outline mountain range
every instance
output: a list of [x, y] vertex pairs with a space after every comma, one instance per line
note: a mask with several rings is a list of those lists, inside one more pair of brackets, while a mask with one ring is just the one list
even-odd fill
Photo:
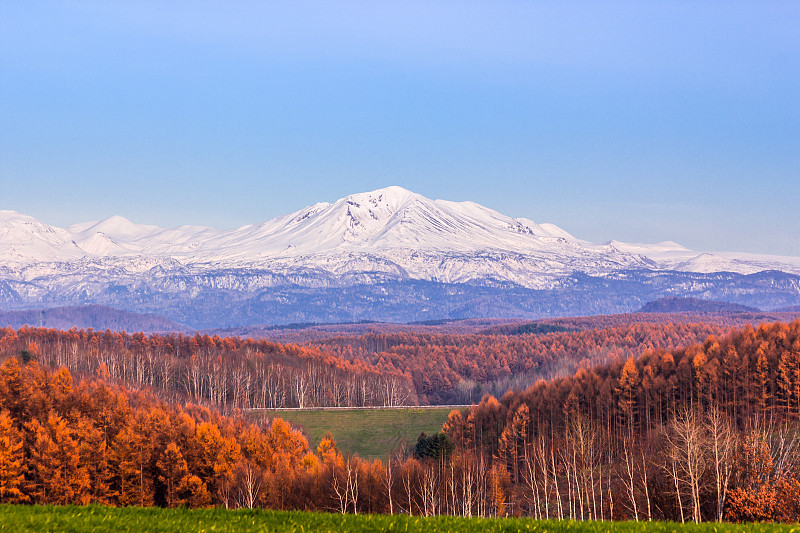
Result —
[[671, 241], [655, 244], [593, 243], [574, 237], [555, 225], [509, 217], [475, 203], [432, 200], [399, 187], [391, 187], [348, 196], [333, 203], [319, 203], [260, 224], [225, 231], [204, 226], [161, 227], [134, 223], [120, 216], [58, 228], [13, 211], [0, 211], [0, 309], [40, 308], [99, 303], [132, 312], [156, 313], [193, 327], [227, 327], [256, 323], [326, 322], [368, 320], [404, 321], [485, 316], [537, 318], [547, 316], [623, 312], [638, 309], [645, 302], [666, 296], [718, 299], [761, 308], [785, 307], [800, 304], [800, 258], [748, 254], [691, 251]]

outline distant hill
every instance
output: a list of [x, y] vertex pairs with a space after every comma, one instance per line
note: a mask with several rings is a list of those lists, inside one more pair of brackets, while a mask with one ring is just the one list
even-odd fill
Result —
[[81, 329], [87, 329], [138, 332], [193, 332], [193, 329], [158, 315], [128, 312], [101, 305], [86, 305], [33, 310], [0, 311], [0, 327], [10, 326], [16, 329], [25, 325], [60, 329], [67, 330], [73, 327]]
[[675, 313], [679, 312], [702, 313], [734, 313], [759, 312], [760, 309], [743, 305], [728, 302], [712, 300], [706, 300], [694, 298], [668, 297], [646, 303], [638, 312], [645, 313]]
[[488, 328], [508, 324], [517, 325], [522, 321], [518, 319], [496, 318], [472, 318], [457, 320], [433, 320], [422, 323], [418, 322], [409, 324], [382, 322], [335, 323], [323, 324], [292, 324], [284, 326], [252, 325], [233, 328], [207, 329], [200, 332], [209, 335], [249, 337], [257, 339], [267, 339], [274, 342], [299, 344], [342, 336], [357, 336], [369, 334], [392, 334], [397, 333], [420, 334], [451, 334], [456, 335], [482, 333]]
[[542, 334], [568, 332], [577, 331], [577, 328], [571, 328], [556, 324], [551, 324], [539, 322], [528, 322], [530, 323], [499, 325], [490, 327], [480, 331], [479, 334], [488, 335], [514, 335], [537, 334]]
[[774, 310], [777, 312], [800, 312], [800, 305], [796, 305], [792, 306], [784, 307]]

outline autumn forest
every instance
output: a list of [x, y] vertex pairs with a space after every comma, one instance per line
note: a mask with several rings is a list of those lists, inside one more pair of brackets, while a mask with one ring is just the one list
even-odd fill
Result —
[[[353, 513], [530, 517], [579, 520], [798, 521], [800, 509], [800, 320], [750, 326], [719, 319], [657, 317], [563, 322], [556, 327], [496, 328], [471, 334], [386, 332], [334, 336], [301, 344], [205, 335], [150, 335], [94, 330], [0, 329], [0, 503], [97, 503], [114, 506], [259, 507]], [[440, 434], [428, 435], [380, 460], [365, 460], [340, 451], [333, 434], [311, 444], [301, 431], [278, 418], [263, 422], [247, 415], [254, 409], [323, 406], [392, 406], [462, 402], [472, 406], [452, 411]]]

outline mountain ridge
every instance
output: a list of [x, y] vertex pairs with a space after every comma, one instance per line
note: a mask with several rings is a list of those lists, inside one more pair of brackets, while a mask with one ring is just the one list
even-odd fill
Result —
[[575, 237], [555, 225], [505, 215], [475, 203], [432, 200], [397, 186], [347, 196], [332, 203], [321, 202], [262, 223], [224, 231], [206, 226], [161, 227], [134, 223], [120, 216], [57, 228], [16, 212], [0, 211], [0, 309], [35, 308], [97, 303], [128, 310], [152, 312], [195, 327], [235, 326], [243, 323], [372, 320], [372, 308], [385, 320], [400, 321], [477, 317], [494, 310], [494, 316], [536, 318], [558, 314], [585, 314], [634, 311], [649, 301], [666, 296], [687, 296], [723, 300], [764, 309], [800, 304], [800, 258], [691, 251], [671, 241], [652, 244], [618, 242], [592, 243]]
[[[352, 263], [355, 256], [373, 263], [378, 271], [405, 272], [410, 278], [452, 282], [488, 278], [478, 263], [495, 254], [512, 254], [490, 268], [502, 279], [532, 288], [542, 288], [541, 278], [554, 274], [565, 275], [574, 270], [603, 274], [626, 268], [696, 272], [735, 272], [743, 275], [771, 269], [800, 275], [800, 258], [749, 254], [696, 252], [670, 241], [648, 244], [618, 242], [593, 243], [577, 238], [553, 224], [509, 217], [473, 202], [455, 202], [429, 199], [400, 187], [395, 186], [347, 196], [332, 203], [321, 202], [265, 222], [228, 230], [186, 225], [175, 228], [138, 224], [116, 215], [104, 220], [76, 224], [60, 229], [15, 212], [0, 211], [0, 263], [24, 264], [75, 260], [79, 258], [128, 258], [138, 256], [155, 256], [177, 260], [188, 265], [261, 266], [279, 271], [287, 265], [326, 269], [338, 273], [370, 270]], [[521, 259], [515, 270], [527, 271], [531, 275], [503, 271], [515, 261]], [[430, 269], [432, 255], [444, 259], [439, 269]], [[454, 277], [447, 273], [457, 269], [463, 274]], [[396, 268], [386, 268], [382, 263], [391, 262]], [[462, 275], [471, 268], [471, 275]]]

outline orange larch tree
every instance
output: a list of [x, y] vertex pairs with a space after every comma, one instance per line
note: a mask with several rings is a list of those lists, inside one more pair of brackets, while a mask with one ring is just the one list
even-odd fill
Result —
[[29, 499], [22, 491], [26, 469], [24, 463], [22, 433], [13, 425], [13, 420], [8, 411], [2, 410], [0, 414], [0, 503], [11, 503], [24, 502]]

